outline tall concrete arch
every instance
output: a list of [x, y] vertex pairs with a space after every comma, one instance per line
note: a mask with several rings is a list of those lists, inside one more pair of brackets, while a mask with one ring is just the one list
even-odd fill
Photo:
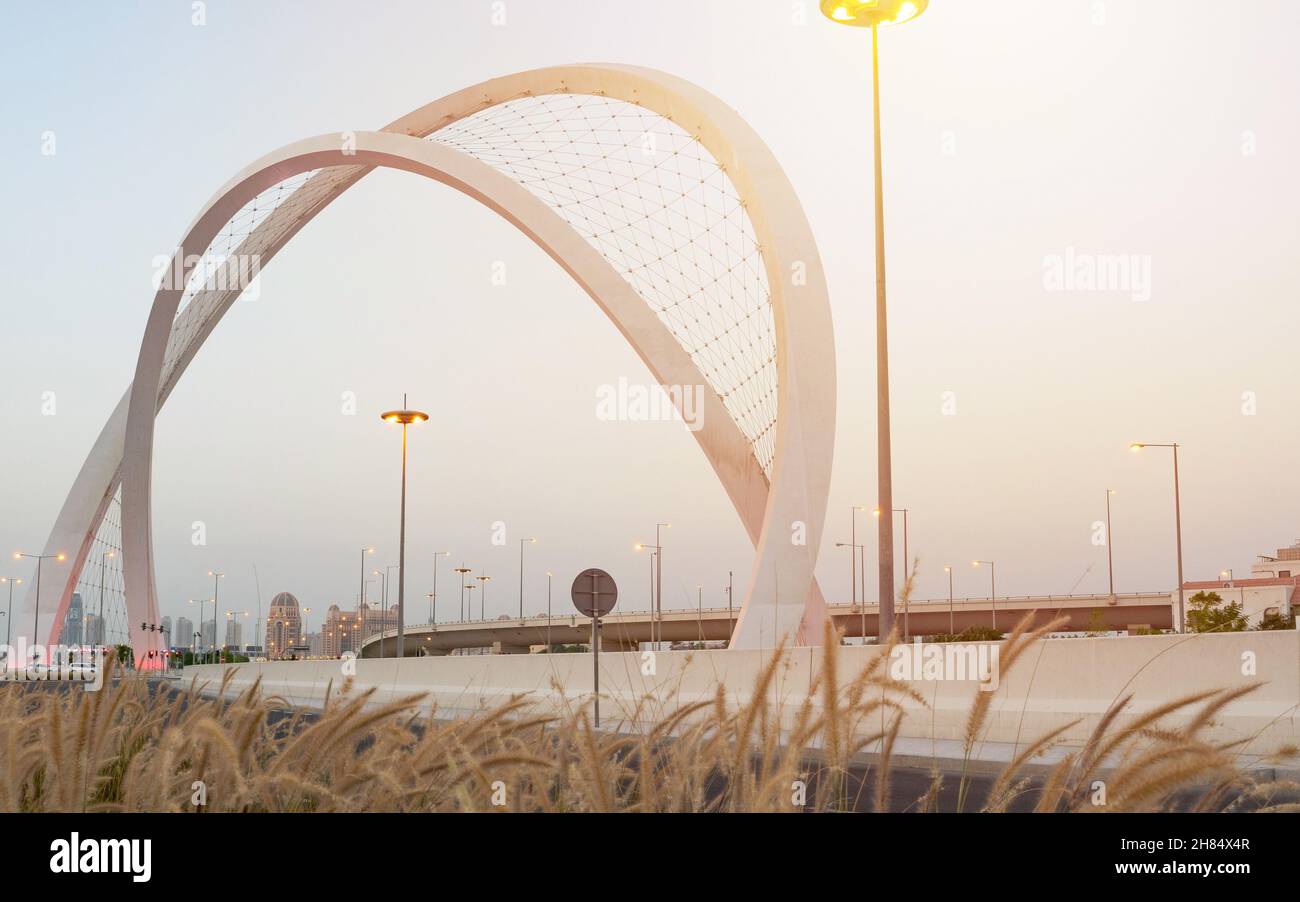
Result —
[[[376, 132], [333, 133], [290, 144], [252, 163], [218, 191], [194, 220], [176, 249], [177, 266], [207, 250], [224, 226], [260, 193], [303, 173], [314, 173], [298, 191], [314, 190], [301, 205], [274, 212], [250, 236], [264, 264], [320, 210], [375, 167], [399, 169], [439, 181], [483, 203], [518, 228], [564, 268], [610, 318], [662, 385], [709, 385], [688, 350], [602, 252], [535, 193], [502, 170], [430, 137], [452, 124], [511, 101], [548, 95], [590, 95], [638, 105], [686, 130], [712, 155], [741, 200], [761, 257], [775, 329], [776, 414], [770, 463], [761, 463], [755, 445], [717, 393], [705, 391], [702, 427], [694, 434], [728, 494], [756, 548], [749, 589], [732, 638], [732, 647], [763, 647], [782, 641], [818, 645], [826, 618], [824, 602], [813, 575], [826, 509], [834, 438], [835, 369], [832, 327], [825, 278], [809, 226], [792, 188], [769, 150], [739, 115], [703, 89], [658, 71], [617, 65], [593, 64], [541, 69], [493, 79], [428, 104]], [[57, 577], [63, 586], [49, 641], [54, 641], [106, 507], [120, 486], [126, 603], [132, 643], [141, 667], [161, 643], [160, 634], [141, 628], [158, 620], [151, 529], [151, 477], [155, 415], [212, 329], [239, 295], [238, 287], [179, 312], [186, 285], [169, 283], [157, 290], [146, 325], [133, 382], [98, 438], [67, 499], [46, 548], [70, 552]]]

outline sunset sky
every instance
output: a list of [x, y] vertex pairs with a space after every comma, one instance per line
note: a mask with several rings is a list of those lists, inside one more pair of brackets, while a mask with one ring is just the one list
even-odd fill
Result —
[[[988, 576], [971, 559], [996, 560], [999, 595], [1106, 591], [1106, 552], [1091, 541], [1113, 487], [1115, 578], [1119, 591], [1174, 589], [1173, 480], [1167, 451], [1129, 452], [1130, 441], [1180, 442], [1186, 576], [1206, 579], [1299, 537], [1297, 443], [1300, 304], [1300, 119], [1296, 115], [1300, 5], [1280, 0], [1231, 5], [1200, 0], [1065, 0], [988, 4], [935, 0], [919, 20], [881, 33], [896, 507], [908, 507], [920, 598], [947, 597], [946, 563], [955, 565], [958, 597], [988, 594]], [[818, 577], [831, 601], [848, 601], [850, 506], [876, 504], [869, 34], [825, 21], [812, 0], [672, 0], [644, 4], [507, 0], [503, 26], [493, 2], [207, 2], [205, 25], [194, 26], [189, 1], [134, 4], [7, 4], [0, 17], [3, 309], [0, 332], [0, 550], [39, 549], [97, 433], [131, 379], [152, 292], [153, 257], [170, 252], [204, 202], [242, 166], [285, 143], [330, 131], [373, 129], [443, 94], [500, 74], [558, 63], [605, 61], [649, 66], [687, 78], [734, 106], [772, 148], [801, 199], [819, 245], [832, 297], [839, 385], [834, 479]], [[601, 385], [647, 381], [647, 370], [601, 312], [555, 263], [494, 213], [445, 187], [405, 173], [373, 172], [302, 231], [263, 273], [260, 299], [236, 305], [207, 343], [160, 414], [155, 455], [154, 531], [162, 614], [191, 616], [184, 600], [210, 595], [209, 568], [226, 571], [222, 604], [253, 610], [255, 563], [264, 600], [285, 589], [316, 610], [356, 605], [359, 548], [376, 545], [375, 567], [397, 563], [398, 436], [377, 420], [405, 394], [433, 418], [411, 434], [407, 597], [422, 621], [435, 549], [492, 576], [488, 616], [517, 609], [519, 538], [527, 537], [526, 613], [545, 611], [546, 569], [556, 572], [555, 610], [568, 610], [568, 580], [589, 565], [610, 570], [622, 588], [620, 607], [645, 608], [650, 561], [632, 548], [665, 520], [665, 606], [723, 606], [729, 569], [743, 598], [753, 553], [742, 526], [693, 437], [678, 423], [603, 422], [594, 414]], [[1151, 278], [1138, 290], [1054, 290], [1053, 262], [1104, 255], [1134, 257]], [[0, 574], [30, 577], [31, 565], [7, 560]], [[508, 285], [490, 283], [496, 260], [509, 263]], [[207, 545], [191, 544], [192, 522], [206, 523]], [[356, 393], [358, 415], [341, 413], [342, 393]], [[445, 605], [454, 576], [445, 562], [439, 580]], [[491, 544], [495, 521], [506, 524], [507, 544]], [[876, 542], [868, 517], [858, 541]]]

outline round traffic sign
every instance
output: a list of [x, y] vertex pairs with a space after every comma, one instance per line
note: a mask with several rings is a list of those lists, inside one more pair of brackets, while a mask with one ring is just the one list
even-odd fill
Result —
[[617, 598], [617, 589], [614, 579], [606, 572], [597, 568], [590, 568], [580, 573], [574, 580], [571, 590], [571, 598], [578, 611], [588, 617], [602, 617], [614, 608]]

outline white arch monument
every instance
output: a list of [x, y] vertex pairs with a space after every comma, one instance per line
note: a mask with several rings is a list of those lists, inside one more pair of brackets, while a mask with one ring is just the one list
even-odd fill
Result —
[[[290, 144], [252, 163], [218, 191], [194, 220], [175, 251], [174, 264], [188, 274], [252, 257], [263, 266], [314, 216], [376, 166], [400, 169], [439, 181], [483, 203], [519, 229], [567, 271], [614, 323], [663, 386], [705, 386], [702, 427], [694, 432], [756, 547], [749, 588], [731, 642], [733, 648], [820, 643], [827, 613], [813, 574], [825, 517], [835, 429], [835, 357], [829, 301], [820, 259], [804, 212], [773, 154], [736, 112], [702, 89], [663, 72], [621, 65], [585, 64], [532, 70], [487, 81], [439, 99], [374, 132], [331, 133]], [[61, 587], [53, 618], [44, 592], [42, 619], [54, 643], [104, 518], [120, 490], [125, 607], [138, 665], [150, 667], [162, 636], [141, 627], [159, 621], [151, 533], [151, 473], [155, 416], [210, 332], [238, 297], [244, 286], [194, 277], [161, 284], [153, 300], [133, 380], [87, 457], [45, 547], [69, 553], [66, 562], [47, 569], [46, 584]]]

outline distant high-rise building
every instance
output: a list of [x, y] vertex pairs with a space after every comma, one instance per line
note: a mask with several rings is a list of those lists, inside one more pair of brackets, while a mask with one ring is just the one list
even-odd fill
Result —
[[313, 632], [308, 634], [304, 637], [304, 641], [308, 648], [308, 655], [314, 657], [322, 656], [323, 640], [322, 632]]
[[61, 644], [73, 646], [82, 644], [84, 640], [84, 625], [83, 618], [84, 614], [81, 594], [73, 592], [63, 627]]
[[161, 631], [164, 635], [164, 648], [171, 648], [172, 636], [172, 618], [169, 616], [165, 616], [160, 620]]
[[377, 607], [344, 613], [336, 604], [327, 610], [325, 623], [322, 628], [321, 654], [327, 657], [340, 657], [346, 652], [360, 653], [363, 640], [378, 633], [380, 629], [395, 630], [397, 622], [396, 606], [391, 607], [386, 614]]
[[216, 637], [216, 628], [215, 619], [211, 620], [206, 620], [202, 622], [200, 639], [200, 646], [205, 649], [211, 650], [215, 647]]
[[84, 615], [84, 642], [89, 645], [105, 645], [104, 624], [96, 613], [89, 613]]
[[194, 631], [193, 622], [189, 619], [185, 617], [178, 617], [176, 623], [174, 641], [175, 647], [185, 649], [189, 648], [193, 645], [194, 639]]
[[224, 643], [227, 648], [237, 649], [241, 646], [242, 628], [242, 624], [233, 618], [227, 619]]
[[265, 650], [265, 654], [268, 659], [275, 659], [285, 657], [293, 647], [300, 645], [302, 640], [302, 624], [298, 600], [289, 592], [280, 592], [272, 598], [267, 620]]

